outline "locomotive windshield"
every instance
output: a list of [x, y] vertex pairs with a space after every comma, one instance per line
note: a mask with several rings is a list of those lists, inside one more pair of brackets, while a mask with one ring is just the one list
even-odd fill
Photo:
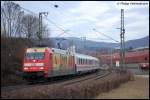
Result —
[[30, 53], [26, 53], [25, 56], [26, 59], [43, 59], [44, 57], [44, 52], [32, 52]]

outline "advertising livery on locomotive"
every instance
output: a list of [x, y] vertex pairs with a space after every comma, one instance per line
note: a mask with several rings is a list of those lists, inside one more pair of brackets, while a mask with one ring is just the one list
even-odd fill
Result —
[[24, 58], [23, 65], [24, 78], [26, 79], [30, 79], [34, 77], [46, 78], [58, 76], [68, 75], [73, 74], [83, 73], [99, 69], [99, 60], [96, 58], [91, 56], [75, 53], [75, 52], [73, 53], [66, 50], [56, 49], [57, 48], [41, 47], [36, 47], [34, 48], [27, 48], [25, 54]]

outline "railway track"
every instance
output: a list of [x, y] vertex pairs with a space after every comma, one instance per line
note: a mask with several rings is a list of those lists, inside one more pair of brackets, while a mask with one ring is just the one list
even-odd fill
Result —
[[99, 72], [94, 74], [94, 75], [88, 77], [84, 77], [73, 81], [67, 82], [63, 84], [64, 86], [69, 85], [70, 85], [81, 82], [89, 80], [97, 80], [109, 75], [110, 73], [111, 75], [111, 71], [102, 71], [104, 72]]
[[65, 77], [67, 78], [60, 79], [61, 77], [57, 79], [57, 77], [55, 80], [55, 78], [49, 81], [45, 82], [38, 83], [34, 84], [30, 84], [30, 85], [26, 83], [27, 84], [25, 84], [10, 86], [1, 87], [1, 90], [4, 91], [10, 91], [18, 89], [28, 88], [41, 85], [41, 86], [46, 85], [51, 85], [56, 84], [66, 86], [66, 85], [70, 85], [81, 82], [89, 80], [96, 80], [104, 77], [110, 74], [112, 72], [104, 70], [100, 70], [94, 73], [92, 73], [80, 75], [69, 77]]

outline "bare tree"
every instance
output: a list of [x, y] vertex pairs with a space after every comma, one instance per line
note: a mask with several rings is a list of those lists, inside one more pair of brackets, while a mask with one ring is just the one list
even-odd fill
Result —
[[[4, 16], [5, 15], [1, 14], [1, 35], [6, 36], [7, 36], [6, 31], [6, 19], [5, 21]], [[1, 11], [2, 13], [2, 8]]]
[[[38, 34], [37, 34], [39, 31], [39, 18], [35, 16], [28, 14], [29, 15], [25, 15], [22, 20], [24, 34], [26, 34], [26, 36], [28, 39], [35, 38], [33, 39], [38, 39]], [[49, 30], [46, 24], [43, 24], [42, 31], [42, 38], [44, 38], [48, 37]]]
[[21, 35], [17, 35], [20, 34], [21, 28], [21, 23], [20, 23], [22, 18], [24, 14], [24, 12], [22, 11], [20, 6], [19, 5], [9, 1], [4, 1], [1, 7], [1, 18], [3, 21], [1, 23], [4, 30], [4, 33], [9, 35], [6, 35], [10, 37], [20, 36]]
[[38, 21], [39, 21], [37, 17], [32, 15], [28, 15], [30, 14], [26, 15], [25, 15], [22, 20], [23, 27], [23, 31], [26, 36], [28, 39], [35, 38], [36, 36], [35, 37], [37, 30], [38, 32], [38, 24], [39, 26]]

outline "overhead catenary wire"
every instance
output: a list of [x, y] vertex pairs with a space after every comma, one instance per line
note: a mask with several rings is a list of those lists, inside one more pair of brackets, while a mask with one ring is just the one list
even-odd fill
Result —
[[[73, 34], [68, 33], [64, 28], [60, 27], [62, 25], [59, 25], [54, 22], [46, 17], [42, 17], [44, 18], [50, 23], [54, 25], [59, 29], [64, 32], [61, 33], [57, 35], [59, 36], [56, 37], [58, 37], [66, 33], [71, 35]], [[30, 10], [20, 6], [20, 7], [28, 12], [32, 13], [34, 15], [38, 16], [38, 14]], [[116, 42], [120, 42], [102, 33], [100, 34], [102, 34], [106, 37]], [[101, 33], [99, 31], [95, 30], [96, 32]], [[60, 13], [59, 10], [58, 12]]]
[[120, 42], [107, 35], [98, 31], [95, 29], [93, 29], [94, 31], [105, 36], [106, 37], [118, 43]]
[[[57, 25], [59, 24], [57, 24], [51, 20], [45, 17], [44, 17], [47, 21], [54, 25], [59, 29], [64, 32], [60, 34], [57, 36], [57, 37], [65, 33], [71, 34], [67, 32], [65, 32], [67, 31], [59, 26]], [[32, 13], [34, 15], [38, 16], [38, 14], [33, 12], [34, 11], [32, 11], [20, 6], [20, 7], [28, 12]]]
[[[116, 42], [120, 42], [116, 40], [102, 33], [100, 34], [102, 34], [106, 37]], [[59, 14], [66, 16], [64, 14], [57, 10], [57, 12], [61, 13]], [[107, 39], [103, 39], [101, 40], [105, 40]], [[97, 30], [97, 32], [98, 32], [98, 31]]]

